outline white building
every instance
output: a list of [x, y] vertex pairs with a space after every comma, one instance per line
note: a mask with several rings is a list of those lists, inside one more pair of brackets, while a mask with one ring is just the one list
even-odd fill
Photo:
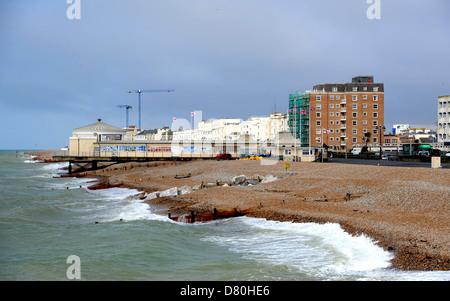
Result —
[[172, 140], [172, 132], [168, 127], [164, 127], [164, 128], [155, 129], [151, 130], [145, 130], [135, 134], [132, 140], [147, 141], [165, 141]]
[[288, 114], [284, 113], [277, 113], [277, 112], [271, 114], [269, 119], [268, 126], [268, 138], [269, 140], [273, 140], [278, 139], [279, 133], [282, 132], [289, 131], [289, 127], [288, 122], [289, 119]]
[[275, 140], [280, 132], [289, 131], [288, 120], [288, 114], [274, 113], [268, 117], [264, 116], [260, 117], [251, 117], [244, 121], [240, 119], [219, 119], [205, 120], [198, 123], [198, 128], [188, 130], [173, 132], [173, 140], [177, 141], [184, 140], [190, 140], [194, 141], [205, 140], [228, 141], [232, 140], [235, 141], [241, 139], [248, 139], [261, 142], [265, 142], [269, 140]]
[[214, 119], [210, 120], [205, 120], [198, 123], [198, 129], [179, 131], [173, 133], [173, 140], [192, 140], [196, 141], [201, 140], [236, 140], [240, 135], [240, 123], [243, 121], [240, 119]]
[[393, 132], [391, 132], [395, 135], [402, 135], [411, 128], [409, 124], [394, 124], [393, 127]]
[[248, 135], [249, 139], [257, 141], [267, 141], [269, 137], [268, 128], [270, 117], [250, 117], [250, 118], [242, 122], [240, 126], [241, 130], [240, 129], [241, 135]]
[[442, 96], [438, 97], [438, 117], [437, 122], [438, 120], [437, 137], [437, 142], [450, 142], [450, 95], [446, 95], [448, 96]]

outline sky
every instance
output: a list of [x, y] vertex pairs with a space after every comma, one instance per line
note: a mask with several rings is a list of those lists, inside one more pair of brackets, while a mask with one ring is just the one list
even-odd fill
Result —
[[[151, 129], [171, 125], [173, 117], [189, 119], [191, 110], [202, 111], [203, 119], [232, 118], [246, 119], [252, 116], [267, 116], [275, 111], [286, 113], [290, 93], [309, 91], [319, 83], [344, 83], [359, 75], [370, 75], [385, 86], [385, 125], [388, 130], [398, 123], [436, 128], [438, 96], [450, 95], [450, 0], [151, 0], [0, 0], [0, 14], [0, 149], [55, 149], [68, 145], [72, 130], [96, 122], [99, 117], [106, 123], [119, 127], [126, 127], [126, 110], [116, 105], [132, 105], [129, 115], [130, 125], [138, 125], [138, 94], [125, 91], [140, 89], [173, 89], [174, 92], [142, 93], [142, 129]], [[368, 18], [372, 16], [375, 12], [379, 18]], [[71, 17], [79, 12], [79, 19]]]

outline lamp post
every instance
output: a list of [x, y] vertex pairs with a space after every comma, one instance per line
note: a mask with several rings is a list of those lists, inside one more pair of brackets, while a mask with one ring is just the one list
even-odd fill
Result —
[[412, 154], [412, 141], [413, 137], [414, 136], [410, 135], [407, 137], [409, 138], [410, 150], [410, 157]]
[[379, 128], [380, 142], [379, 140], [380, 150], [380, 159], [382, 155], [382, 133], [384, 132], [385, 128], [385, 127], [380, 125], [378, 128]]
[[347, 144], [348, 138], [346, 137], [344, 138], [345, 142], [345, 159], [347, 159]]

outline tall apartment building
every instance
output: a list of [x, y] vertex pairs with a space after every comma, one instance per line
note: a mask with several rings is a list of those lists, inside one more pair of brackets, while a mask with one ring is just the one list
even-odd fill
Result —
[[448, 96], [442, 96], [438, 97], [438, 119], [437, 138], [437, 142], [450, 142], [450, 95], [446, 95]]
[[370, 143], [377, 145], [383, 140], [384, 128], [384, 83], [374, 83], [374, 76], [359, 76], [353, 78], [351, 83], [328, 83], [315, 85], [312, 91], [301, 93], [291, 94], [289, 98], [289, 123], [291, 131], [300, 141], [302, 146], [320, 147], [324, 144], [328, 145], [332, 150], [349, 150], [359, 145], [365, 144], [366, 133], [370, 133]]

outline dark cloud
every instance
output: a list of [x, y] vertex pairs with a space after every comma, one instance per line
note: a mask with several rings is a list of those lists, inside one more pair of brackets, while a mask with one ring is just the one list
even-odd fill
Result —
[[[188, 118], [191, 110], [202, 110], [204, 118], [246, 118], [252, 115], [269, 115], [275, 106], [280, 111], [286, 111], [289, 93], [311, 89], [314, 84], [326, 82], [345, 82], [357, 75], [374, 75], [376, 80], [385, 83], [386, 93], [385, 123], [435, 124], [437, 96], [450, 93], [449, 57], [450, 41], [448, 16], [450, 11], [447, 0], [420, 1], [416, 0], [389, 1], [381, 0], [381, 20], [369, 20], [366, 15], [368, 5], [365, 0], [272, 1], [263, 0], [115, 1], [81, 1], [81, 20], [68, 20], [66, 16], [67, 1], [1, 1], [0, 45], [0, 96], [3, 125], [13, 125], [18, 131], [5, 136], [0, 148], [57, 147], [66, 145], [72, 129], [93, 122], [99, 117], [109, 124], [123, 126], [126, 112], [115, 105], [128, 103], [134, 107], [130, 114], [130, 123], [137, 124], [137, 95], [124, 93], [130, 89], [174, 88], [174, 93], [143, 93], [143, 126], [147, 128], [159, 127], [170, 124], [172, 117]], [[15, 133], [32, 131], [27, 141]]]

